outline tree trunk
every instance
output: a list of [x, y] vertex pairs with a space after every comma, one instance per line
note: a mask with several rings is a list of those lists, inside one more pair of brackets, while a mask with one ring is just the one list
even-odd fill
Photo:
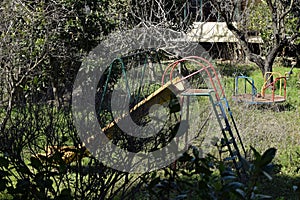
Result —
[[265, 61], [264, 69], [262, 71], [264, 77], [265, 73], [269, 72], [273, 72], [273, 69], [272, 65], [273, 67], [273, 62], [268, 62], [268, 60]]
[[[265, 64], [264, 69], [262, 72], [263, 72], [263, 75], [264, 77], [267, 72], [273, 72], [273, 66], [275, 59], [277, 55], [277, 53], [272, 55], [269, 54], [268, 58], [265, 60]], [[269, 83], [272, 83], [274, 81], [273, 76], [272, 76], [269, 81]], [[267, 74], [266, 77], [267, 80], [270, 76], [270, 74]]]

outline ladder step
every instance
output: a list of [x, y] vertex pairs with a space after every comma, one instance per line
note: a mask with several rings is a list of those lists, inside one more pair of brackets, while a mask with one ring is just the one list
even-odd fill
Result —
[[238, 152], [239, 151], [234, 151], [232, 152], [233, 156], [237, 156]]
[[237, 170], [241, 169], [243, 166], [242, 162], [238, 162], [236, 163], [237, 167], [236, 165]]
[[230, 129], [230, 127], [229, 126], [225, 126], [224, 128], [223, 126], [223, 131], [229, 131]]
[[237, 151], [233, 151], [231, 154], [231, 156], [224, 158], [224, 161], [228, 161], [235, 160], [239, 157], [237, 156], [238, 152]]
[[219, 153], [226, 153], [230, 151], [227, 149], [225, 150], [219, 150]]
[[211, 99], [212, 106], [215, 113], [215, 116], [217, 119], [222, 132], [223, 137], [220, 142], [220, 145], [219, 152], [222, 158], [228, 165], [231, 169], [235, 168], [237, 172], [237, 174], [241, 179], [243, 173], [245, 173], [245, 163], [243, 163], [243, 160], [239, 149], [239, 145], [241, 145], [243, 149], [244, 153], [245, 151], [239, 133], [237, 129], [236, 124], [231, 113], [228, 103], [225, 97], [220, 99], [214, 100], [216, 99]]
[[224, 161], [231, 161], [236, 159], [238, 157], [234, 156], [230, 156], [232, 157], [227, 157], [222, 160]]
[[223, 147], [227, 146], [231, 144], [235, 141], [234, 138], [229, 139], [228, 142], [224, 141], [226, 140], [222, 138], [221, 141], [221, 147]]

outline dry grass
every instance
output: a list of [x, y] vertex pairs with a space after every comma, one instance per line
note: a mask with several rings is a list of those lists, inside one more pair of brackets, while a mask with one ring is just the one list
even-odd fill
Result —
[[[233, 77], [224, 77], [226, 85], [227, 96], [232, 111], [245, 146], [248, 150], [250, 146], [254, 147], [260, 152], [262, 152], [269, 148], [274, 147], [277, 149], [277, 153], [274, 162], [278, 167], [278, 173], [273, 175], [273, 181], [262, 180], [262, 185], [258, 188], [265, 194], [272, 195], [274, 199], [299, 199], [299, 194], [292, 188], [296, 186], [300, 189], [300, 172], [298, 172], [300, 167], [300, 87], [299, 83], [300, 79], [300, 69], [294, 69], [293, 74], [287, 82], [287, 101], [282, 104], [266, 106], [249, 105], [241, 103], [236, 103], [231, 100], [231, 96], [233, 93]], [[254, 70], [249, 75], [256, 81], [257, 85], [262, 85], [262, 77], [259, 70]], [[290, 69], [287, 68], [279, 67], [275, 67], [274, 71], [284, 72]]]

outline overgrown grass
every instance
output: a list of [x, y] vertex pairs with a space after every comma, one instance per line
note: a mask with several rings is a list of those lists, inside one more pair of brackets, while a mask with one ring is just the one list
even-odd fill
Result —
[[[254, 146], [258, 151], [263, 152], [271, 147], [277, 148], [277, 154], [274, 161], [276, 166], [275, 174], [273, 174], [273, 180], [262, 179], [258, 187], [259, 193], [273, 196], [274, 199], [297, 199], [299, 196], [295, 190], [296, 187], [300, 188], [300, 175], [299, 171], [300, 165], [300, 125], [300, 91], [299, 81], [300, 69], [294, 69], [292, 74], [289, 78], [287, 84], [287, 101], [279, 105], [261, 106], [249, 105], [232, 101], [234, 75], [241, 73], [252, 77], [255, 81], [256, 87], [259, 88], [263, 85], [263, 78], [260, 70], [251, 65], [233, 66], [219, 66], [230, 105], [245, 146], [249, 150], [250, 146]], [[24, 110], [24, 113], [13, 113], [13, 116], [20, 121], [29, 121], [36, 120], [39, 122], [36, 128], [32, 127], [24, 127], [23, 135], [32, 131], [36, 134], [41, 135], [36, 146], [40, 151], [44, 151], [44, 146], [52, 144], [52, 141], [46, 141], [50, 135], [58, 144], [71, 145], [73, 141], [69, 136], [70, 132], [67, 119], [64, 113], [56, 113], [57, 109], [42, 109], [43, 115], [35, 111], [36, 107], [32, 107], [31, 110]], [[206, 133], [205, 137], [211, 137], [215, 134], [220, 134], [219, 127], [215, 124], [216, 122], [210, 119], [210, 126], [204, 130]], [[201, 114], [204, 120], [208, 117], [208, 110], [207, 101], [204, 101], [200, 103], [205, 108]], [[289, 71], [289, 68], [275, 66], [273, 70], [283, 74]], [[9, 198], [13, 197], [4, 192], [0, 194], [0, 199]], [[129, 178], [124, 176], [116, 184], [122, 185], [124, 180]], [[73, 179], [76, 175], [67, 173], [68, 178]], [[115, 175], [109, 171], [108, 172], [113, 180]], [[102, 187], [106, 188], [108, 183], [103, 183]], [[96, 177], [100, 179], [106, 180], [110, 178]], [[29, 161], [29, 155], [23, 156]], [[192, 180], [192, 176], [191, 183], [200, 181], [196, 180]], [[113, 194], [115, 188], [111, 186], [113, 189], [111, 191]], [[80, 166], [88, 163], [82, 162]], [[18, 127], [24, 123], [18, 123]], [[66, 140], [60, 138], [65, 136]], [[52, 115], [52, 119], [47, 117]], [[203, 122], [199, 122], [199, 127]], [[145, 195], [149, 192], [145, 190]], [[190, 180], [184, 181], [184, 184]], [[197, 196], [192, 193], [191, 196]], [[87, 178], [84, 176], [83, 181]], [[199, 192], [203, 188], [199, 188]], [[143, 191], [139, 191], [143, 194]]]
[[[293, 68], [293, 74], [291, 74], [287, 81], [287, 98], [285, 103], [266, 106], [250, 105], [234, 102], [230, 99], [233, 94], [234, 76], [232, 75], [243, 71], [247, 71], [246, 75], [251, 77], [255, 80], [255, 85], [259, 91], [263, 84], [263, 77], [260, 70], [250, 65], [248, 68], [244, 66], [231, 67], [235, 73], [228, 73], [230, 70], [222, 71], [222, 65], [220, 69], [223, 76], [223, 81], [225, 85], [227, 96], [230, 102], [231, 109], [237, 122], [239, 131], [242, 136], [245, 146], [249, 148], [250, 144], [260, 151], [263, 151], [271, 147], [277, 148], [277, 154], [274, 161], [278, 169], [278, 173], [274, 175], [273, 181], [262, 180], [262, 183], [259, 188], [265, 194], [272, 195], [274, 199], [298, 199], [299, 195], [295, 189], [300, 187], [300, 175], [299, 171], [300, 165], [300, 125], [300, 68]], [[290, 68], [280, 66], [276, 64], [274, 67], [273, 71], [285, 74], [285, 72], [289, 72]]]
[[[255, 147], [260, 153], [272, 147], [277, 148], [277, 153], [274, 162], [273, 179], [270, 180], [262, 176], [257, 186], [257, 193], [261, 193], [267, 195], [272, 196], [272, 199], [299, 199], [299, 194], [296, 188], [300, 188], [300, 175], [299, 171], [300, 165], [300, 145], [300, 126], [300, 113], [299, 84], [298, 86], [300, 69], [294, 69], [292, 74], [289, 78], [287, 84], [287, 98], [286, 102], [278, 105], [259, 106], [233, 102], [231, 99], [234, 89], [234, 75], [242, 74], [252, 77], [255, 81], [256, 86], [259, 90], [263, 84], [263, 77], [261, 71], [252, 65], [244, 65], [236, 67], [227, 65], [217, 67], [222, 75], [222, 80], [226, 89], [226, 94], [240, 133], [247, 150], [250, 151], [250, 146]], [[219, 128], [212, 118], [209, 121], [210, 125], [206, 131], [205, 137], [209, 137], [209, 135], [217, 134], [221, 135]], [[283, 74], [291, 69], [275, 66], [273, 70]], [[195, 180], [191, 178], [188, 182], [192, 184]], [[149, 194], [149, 191], [145, 191], [145, 194]], [[196, 144], [194, 145], [200, 145], [200, 143]], [[200, 190], [204, 190], [202, 187]]]

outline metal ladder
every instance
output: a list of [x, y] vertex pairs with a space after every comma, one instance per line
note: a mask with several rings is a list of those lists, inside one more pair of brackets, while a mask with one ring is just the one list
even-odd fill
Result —
[[[223, 138], [221, 140], [221, 147], [219, 150], [220, 155], [227, 153], [227, 154], [223, 161], [228, 162], [232, 162], [237, 174], [241, 178], [245, 178], [246, 174], [245, 166], [243, 164], [243, 160], [246, 155], [246, 151], [241, 138], [234, 119], [227, 100], [225, 97], [218, 99], [220, 100], [215, 100], [211, 94], [209, 98], [213, 108], [214, 113], [217, 119], [219, 125], [221, 129]], [[224, 146], [228, 149], [223, 150]]]
[[[231, 111], [228, 103], [226, 98], [224, 97], [219, 100], [214, 100], [214, 90], [199, 90], [191, 89], [183, 92], [179, 95], [187, 97], [187, 101], [188, 103], [191, 96], [205, 96], [209, 97], [209, 99], [212, 105], [213, 111], [217, 119], [219, 125], [221, 129], [223, 138], [221, 140], [221, 149], [219, 149], [219, 153], [221, 154], [228, 153], [222, 161], [228, 162], [232, 162], [233, 166], [234, 167], [239, 178], [245, 177], [246, 173], [245, 169], [242, 162], [243, 157], [242, 154], [247, 155], [239, 133]], [[225, 147], [228, 149], [224, 150], [224, 148]], [[187, 116], [188, 117], [188, 112]], [[232, 127], [233, 124], [233, 129]]]

